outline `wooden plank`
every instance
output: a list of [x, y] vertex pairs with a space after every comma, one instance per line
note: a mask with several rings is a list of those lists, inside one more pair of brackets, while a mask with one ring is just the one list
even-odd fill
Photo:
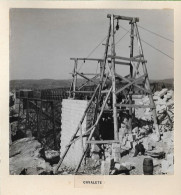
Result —
[[[134, 85], [133, 83], [134, 86], [149, 94], [152, 92], [142, 87], [135, 83]], [[116, 76], [124, 80], [129, 83], [132, 81], [136, 80], [134, 79], [128, 79], [116, 73]]]
[[[89, 83], [90, 81], [89, 80], [87, 81], [81, 85], [78, 89], [79, 91], [81, 89]], [[92, 78], [90, 79], [92, 80], [97, 78], [99, 76], [97, 75]]]
[[84, 75], [88, 75], [99, 76], [101, 74], [91, 73], [81, 73]]
[[116, 104], [117, 107], [122, 107], [135, 108], [154, 108], [154, 105], [142, 105], [128, 104]]
[[[111, 60], [111, 65], [112, 69], [111, 67], [112, 83], [112, 88], [113, 86], [112, 93], [112, 97], [113, 109], [113, 113], [114, 129], [114, 139], [117, 140], [119, 139], [118, 132], [118, 126], [117, 113], [117, 109], [115, 105], [116, 103], [116, 89], [115, 72], [115, 60], [113, 57]], [[114, 33], [115, 35], [114, 28], [114, 17], [112, 14], [111, 19], [111, 42], [112, 40], [111, 45], [111, 55], [114, 56], [115, 54], [115, 40]]]
[[[125, 65], [130, 66], [130, 63], [123, 62], [115, 61], [115, 64], [121, 65]], [[111, 60], [108, 60], [109, 63], [111, 63]]]
[[142, 76], [129, 83], [123, 87], [118, 90], [117, 90], [116, 94], [120, 93], [122, 91], [128, 87], [139, 81], [145, 77], [147, 75], [142, 75]]
[[144, 56], [140, 54], [140, 55], [135, 56], [132, 58], [142, 58]]
[[101, 93], [108, 93], [110, 91], [108, 90], [102, 90]]
[[148, 61], [141, 59], [136, 59], [133, 57], [130, 58], [118, 56], [110, 55], [108, 55], [109, 58], [119, 59], [128, 61], [139, 62], [145, 63]]
[[70, 60], [76, 60], [89, 61], [103, 61], [103, 59], [95, 58], [70, 58]]
[[89, 81], [95, 83], [93, 84], [97, 84], [91, 79], [90, 79], [82, 74], [82, 73], [77, 72], [75, 73]]
[[94, 93], [94, 91], [73, 91], [73, 93]]
[[86, 141], [86, 144], [108, 144], [117, 143], [121, 143], [119, 141], [113, 140], [89, 140], [91, 141]]

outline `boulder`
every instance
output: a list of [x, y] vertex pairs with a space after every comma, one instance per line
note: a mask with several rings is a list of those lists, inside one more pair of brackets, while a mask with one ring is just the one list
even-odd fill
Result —
[[34, 137], [32, 138], [24, 138], [16, 141], [11, 144], [10, 149], [9, 157], [10, 157], [9, 161], [10, 169], [10, 174], [13, 175], [18, 175], [22, 173], [32, 175], [37, 175], [44, 171], [52, 171], [52, 168], [49, 163], [47, 163], [44, 159], [40, 157], [40, 153], [39, 152], [42, 148], [41, 149], [41, 145]]
[[102, 161], [101, 166], [101, 174], [104, 175], [109, 175], [110, 171], [111, 165], [110, 161]]

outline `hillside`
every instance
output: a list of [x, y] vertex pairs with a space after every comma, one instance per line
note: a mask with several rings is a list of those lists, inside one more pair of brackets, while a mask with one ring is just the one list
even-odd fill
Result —
[[[70, 87], [71, 81], [72, 81], [71, 79], [63, 80], [45, 79], [35, 80], [31, 79], [33, 80], [11, 80], [10, 83], [10, 90], [12, 90], [17, 89], [15, 90], [22, 89], [46, 89], [57, 88], [66, 87]], [[149, 82], [154, 83], [161, 83], [170, 84], [174, 84], [174, 79], [166, 79], [162, 80], [152, 80]], [[78, 79], [77, 82], [79, 86], [81, 84], [86, 81], [83, 79]]]

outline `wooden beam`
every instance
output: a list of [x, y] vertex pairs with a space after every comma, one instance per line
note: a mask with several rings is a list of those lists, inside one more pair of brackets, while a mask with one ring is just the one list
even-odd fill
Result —
[[135, 59], [134, 57], [130, 58], [118, 56], [108, 55], [109, 58], [119, 59], [128, 61], [139, 62], [145, 63], [148, 61], [141, 59]]
[[81, 73], [77, 72], [75, 73], [87, 80], [94, 83], [95, 84], [96, 84], [93, 80], [87, 77]]
[[139, 55], [132, 57], [134, 58], [142, 58], [144, 56], [141, 54]]
[[89, 140], [91, 141], [86, 141], [87, 144], [108, 144], [117, 143], [121, 143], [119, 141], [113, 140]]
[[[131, 17], [116, 15], [114, 15], [114, 19], [128, 20], [129, 21], [139, 22], [139, 18], [137, 17]], [[111, 18], [111, 14], [109, 14], [108, 13], [107, 18]]]
[[142, 105], [128, 104], [116, 104], [117, 107], [122, 107], [135, 108], [155, 108], [154, 105]]
[[[132, 83], [130, 82], [135, 80], [133, 79], [128, 79], [116, 73], [116, 76], [124, 80], [129, 83]], [[135, 86], [143, 91], [144, 91], [149, 94], [152, 92], [142, 87], [135, 83], [136, 84], [132, 84]]]
[[94, 91], [73, 91], [73, 93], [94, 93]]
[[118, 90], [117, 90], [116, 94], [120, 93], [122, 91], [135, 83], [141, 80], [147, 76], [148, 75], [142, 75], [142, 76], [129, 83], [123, 87]]
[[[115, 64], [124, 65], [130, 66], [130, 63], [123, 62], [115, 61]], [[109, 63], [111, 63], [111, 60], [108, 60]]]
[[[113, 113], [114, 129], [114, 138], [115, 140], [119, 140], [118, 131], [118, 126], [117, 113], [117, 109], [115, 105], [117, 100], [116, 99], [116, 89], [115, 72], [115, 59], [113, 58], [111, 58], [111, 65], [112, 69], [111, 67], [112, 83], [112, 87], [113, 87], [112, 91], [112, 95], [113, 109]], [[114, 17], [112, 14], [111, 19], [111, 55], [114, 56], [115, 56], [115, 40], [114, 33], [115, 35], [114, 28]]]
[[[78, 90], [82, 89], [83, 87], [87, 85], [90, 81], [88, 80], [89, 81], [87, 81], [78, 88]], [[95, 79], [99, 76], [97, 75], [92, 78], [90, 80], [91, 80]]]
[[89, 61], [96, 61], [100, 62], [104, 60], [103, 59], [95, 58], [70, 58], [70, 60], [76, 60]]
[[87, 75], [99, 76], [101, 74], [91, 73], [82, 73], [80, 74]]

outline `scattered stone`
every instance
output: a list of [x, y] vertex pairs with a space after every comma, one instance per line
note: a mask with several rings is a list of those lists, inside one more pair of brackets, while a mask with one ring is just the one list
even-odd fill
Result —
[[111, 163], [108, 161], [102, 161], [101, 166], [101, 174], [104, 175], [109, 175], [111, 166]]

